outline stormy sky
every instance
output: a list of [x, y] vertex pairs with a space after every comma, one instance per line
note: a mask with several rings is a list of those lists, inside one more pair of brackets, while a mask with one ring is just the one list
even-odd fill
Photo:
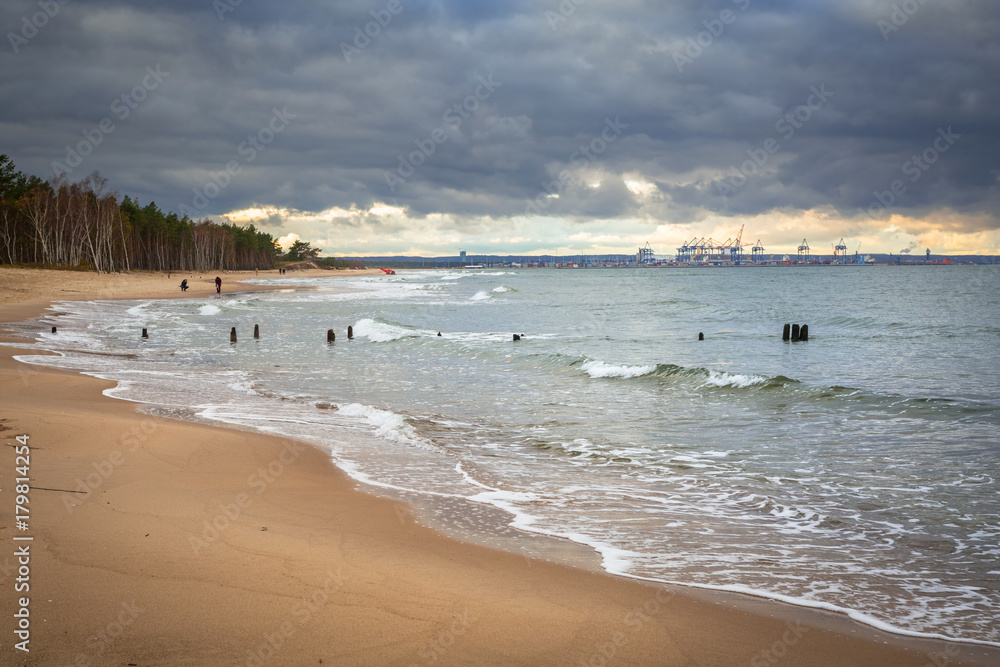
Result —
[[803, 239], [822, 252], [843, 236], [851, 252], [886, 252], [929, 247], [936, 253], [1000, 253], [1000, 4], [990, 0], [737, 0], [646, 2], [633, 0], [451, 1], [395, 0], [320, 1], [206, 0], [154, 1], [8, 0], [0, 6], [4, 42], [0, 54], [0, 147], [23, 172], [80, 180], [96, 169], [121, 193], [199, 218], [252, 223], [280, 238], [309, 240], [329, 254], [583, 253], [630, 252], [647, 241], [663, 255], [696, 236], [725, 240], [745, 225], [743, 242], [761, 240], [768, 252], [791, 252]]

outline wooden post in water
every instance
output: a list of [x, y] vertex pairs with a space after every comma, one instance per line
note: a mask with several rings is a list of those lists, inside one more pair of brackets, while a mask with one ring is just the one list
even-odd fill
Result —
[[699, 332], [698, 336], [698, 340], [701, 341], [702, 341], [706, 338], [704, 338], [704, 334], [703, 332]]
[[142, 331], [141, 337], [145, 339], [148, 339], [149, 337], [147, 332], [147, 328], [143, 328]]
[[327, 334], [327, 343], [331, 343], [335, 342], [335, 334], [333, 329], [328, 329]]
[[57, 332], [57, 328], [56, 326], [52, 326], [51, 329], [51, 333], [53, 333], [53, 334]]
[[793, 323], [791, 333], [791, 342], [795, 342], [799, 340], [800, 332], [800, 325]]
[[255, 323], [254, 328], [254, 339], [259, 339], [259, 325]]
[[354, 338], [353, 337], [353, 330], [352, 326], [349, 325], [347, 329], [347, 336], [349, 340]]
[[516, 334], [513, 334], [513, 342], [516, 342], [520, 340], [521, 339], [520, 335]]
[[231, 329], [230, 338], [230, 342], [235, 344], [237, 341], [236, 327], [232, 327]]
[[808, 341], [808, 324], [803, 324], [800, 329], [799, 336], [799, 341]]
[[783, 329], [782, 340], [786, 342], [790, 340], [790, 323], [785, 323]]

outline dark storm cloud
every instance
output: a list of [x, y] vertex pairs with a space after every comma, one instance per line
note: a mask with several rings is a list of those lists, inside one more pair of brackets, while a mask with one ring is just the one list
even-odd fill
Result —
[[[714, 212], [729, 216], [828, 206], [852, 217], [898, 180], [907, 187], [894, 201], [895, 210], [915, 215], [941, 208], [992, 215], [998, 202], [1000, 19], [997, 3], [861, 0], [764, 3], [756, 0], [697, 2], [423, 2], [396, 0], [265, 3], [231, 0], [176, 2], [52, 2], [59, 9], [28, 39], [23, 23], [42, 10], [37, 2], [6, 2], [0, 10], [0, 26], [7, 37], [0, 53], [0, 147], [24, 170], [47, 176], [81, 144], [92, 144], [70, 179], [98, 169], [121, 191], [168, 208], [215, 214], [259, 203], [305, 211], [391, 203], [418, 217], [433, 213], [500, 218], [524, 214], [531, 201], [544, 202], [541, 214], [576, 219], [640, 216], [684, 222]], [[624, 176], [657, 185], [658, 195], [644, 200], [624, 186]], [[606, 122], [616, 119], [627, 128], [598, 152]], [[959, 138], [934, 156], [935, 140], [949, 128]], [[165, 74], [150, 88], [149, 67]], [[893, 15], [893, 5], [914, 10]]]

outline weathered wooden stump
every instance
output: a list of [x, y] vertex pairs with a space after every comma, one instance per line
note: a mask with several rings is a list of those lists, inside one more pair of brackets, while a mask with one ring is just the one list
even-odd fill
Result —
[[347, 336], [349, 340], [354, 338], [353, 337], [353, 330], [352, 326], [348, 326], [347, 331]]
[[808, 341], [808, 324], [803, 324], [800, 329], [799, 336], [799, 341]]
[[329, 329], [327, 332], [327, 343], [331, 343], [335, 342], [335, 333], [333, 329]]
[[782, 340], [786, 342], [790, 340], [790, 329], [791, 325], [789, 323], [785, 323], [783, 329]]
[[800, 333], [800, 325], [793, 323], [791, 333], [791, 341], [796, 343], [799, 339]]
[[141, 337], [145, 339], [148, 339], [149, 337], [147, 332], [147, 328], [143, 328], [142, 331]]
[[259, 339], [259, 325], [255, 323], [254, 328], [254, 332], [253, 336], [255, 339]]
[[236, 343], [237, 341], [236, 327], [232, 327], [231, 329], [230, 336], [230, 342], [232, 343]]

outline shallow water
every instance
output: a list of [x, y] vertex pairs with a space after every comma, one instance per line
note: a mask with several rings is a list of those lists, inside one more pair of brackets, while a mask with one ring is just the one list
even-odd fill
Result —
[[[847, 611], [860, 620], [897, 630], [1000, 643], [1000, 487], [997, 462], [1000, 451], [1000, 272], [994, 267], [859, 267], [590, 270], [432, 271], [352, 278], [259, 280], [289, 286], [287, 290], [197, 300], [66, 303], [44, 319], [60, 332], [40, 335], [38, 346], [65, 356], [22, 358], [88, 372], [120, 382], [111, 393], [177, 416], [219, 421], [304, 439], [328, 448], [337, 464], [372, 487], [442, 509], [469, 498], [521, 529], [570, 538], [598, 550], [608, 571], [653, 579], [749, 592]], [[784, 322], [808, 323], [809, 342], [782, 343]], [[468, 530], [495, 531], [496, 521], [482, 520]], [[235, 346], [228, 342], [232, 325], [241, 337]], [[329, 327], [338, 332], [335, 344], [325, 343]], [[252, 340], [253, 324], [260, 323], [262, 339]]]

